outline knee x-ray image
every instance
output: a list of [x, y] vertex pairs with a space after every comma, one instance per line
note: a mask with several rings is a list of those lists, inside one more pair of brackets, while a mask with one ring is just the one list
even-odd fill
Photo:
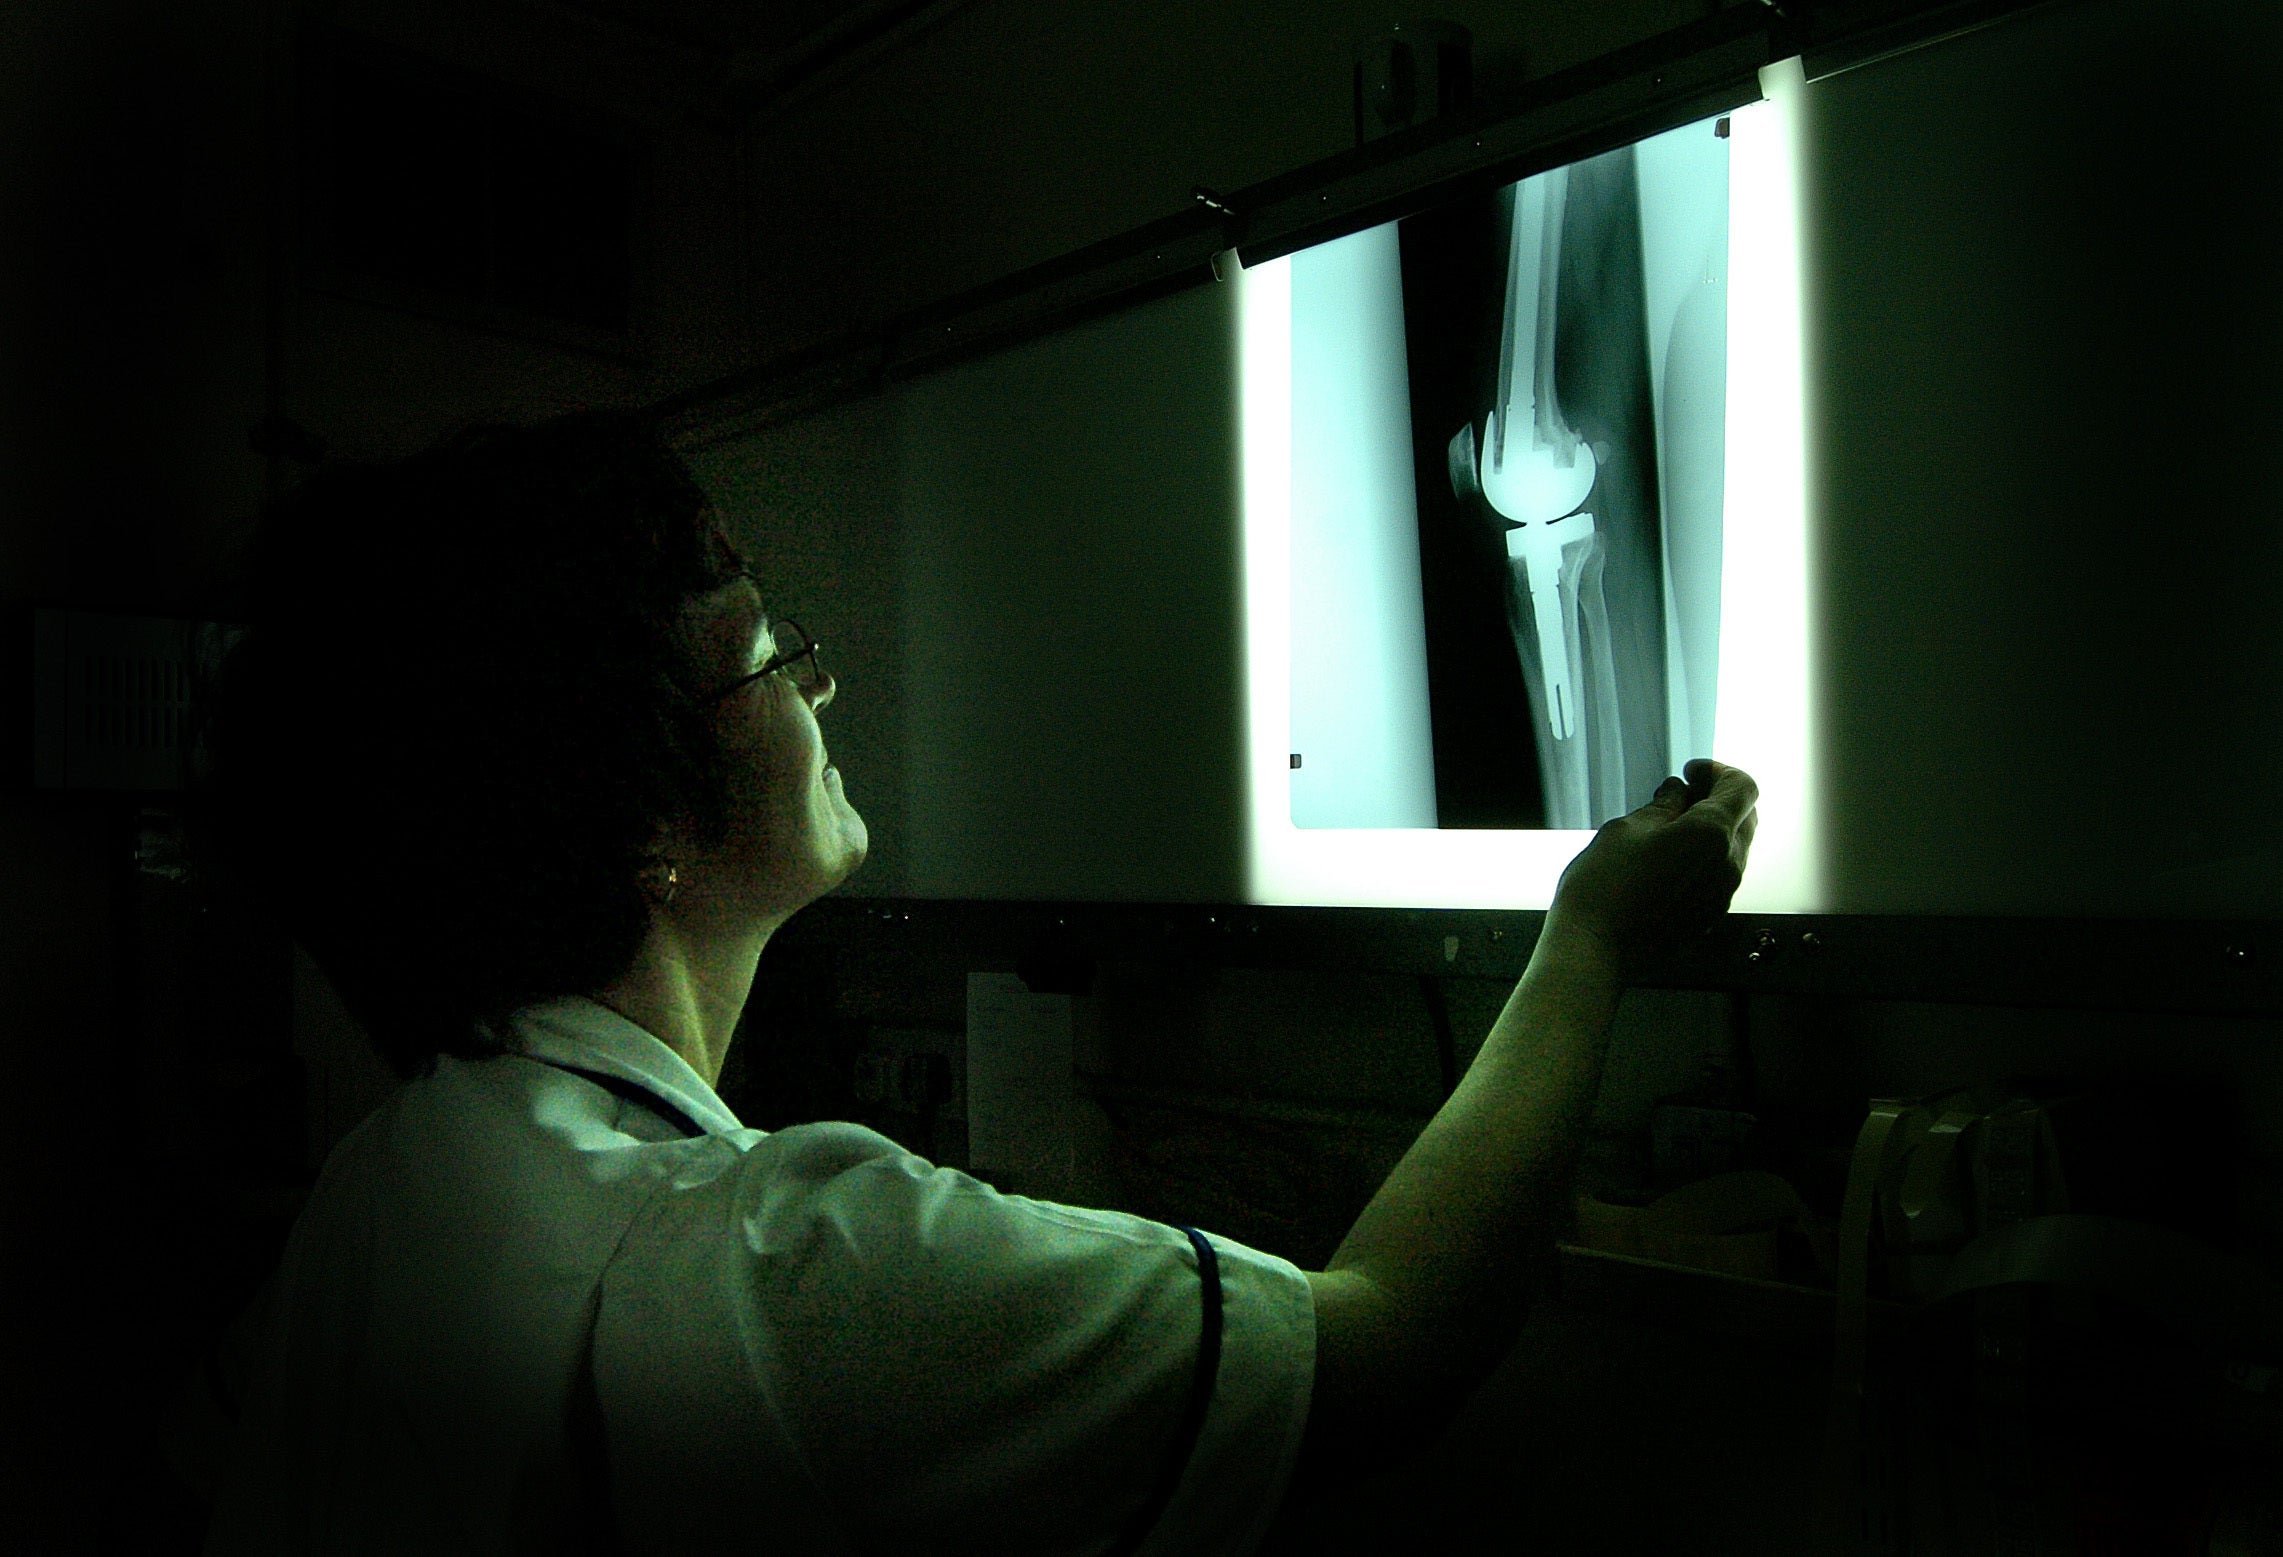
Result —
[[1592, 828], [1645, 802], [1662, 776], [1712, 749], [1718, 657], [1727, 343], [1727, 145], [1725, 121], [1697, 124], [1292, 257], [1293, 822], [1300, 827]]

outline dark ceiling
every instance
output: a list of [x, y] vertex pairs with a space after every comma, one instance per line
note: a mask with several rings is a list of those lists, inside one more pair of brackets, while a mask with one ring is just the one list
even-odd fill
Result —
[[879, 0], [561, 0], [565, 4], [616, 23], [714, 54], [777, 55], [845, 20], [883, 9]]

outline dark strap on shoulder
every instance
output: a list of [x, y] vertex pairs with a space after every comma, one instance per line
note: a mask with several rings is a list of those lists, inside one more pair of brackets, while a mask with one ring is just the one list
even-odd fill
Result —
[[1155, 1528], [1176, 1491], [1202, 1433], [1216, 1385], [1223, 1340], [1223, 1294], [1216, 1253], [1206, 1235], [1191, 1227], [1181, 1226], [1196, 1251], [1201, 1289], [1202, 1330], [1189, 1399], [1154, 1490], [1124, 1537], [1112, 1549], [1112, 1557], [1132, 1557]]
[[707, 1133], [679, 1108], [642, 1086], [619, 1076], [527, 1055], [541, 1064], [578, 1077], [600, 1087], [625, 1101], [645, 1109], [674, 1128], [686, 1138], [697, 1138]]

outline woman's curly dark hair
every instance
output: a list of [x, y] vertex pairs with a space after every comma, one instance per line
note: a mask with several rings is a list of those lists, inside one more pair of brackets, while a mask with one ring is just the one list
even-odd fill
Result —
[[637, 877], [667, 823], [717, 837], [726, 820], [723, 756], [704, 715], [678, 625], [685, 603], [745, 571], [702, 491], [678, 456], [633, 412], [581, 412], [531, 427], [475, 427], [403, 462], [322, 468], [265, 513], [249, 554], [240, 637], [223, 660], [206, 708], [205, 853], [306, 946], [400, 1074], [417, 1075], [437, 1056], [496, 1053], [495, 1029], [519, 1005], [608, 983], [633, 960], [649, 914]]

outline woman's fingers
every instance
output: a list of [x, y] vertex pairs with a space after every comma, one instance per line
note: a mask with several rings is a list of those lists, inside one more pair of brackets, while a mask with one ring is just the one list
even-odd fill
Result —
[[1759, 796], [1757, 782], [1742, 769], [1700, 758], [1686, 764], [1686, 783], [1695, 801], [1691, 809], [1708, 808], [1732, 824], [1739, 823], [1754, 810]]

